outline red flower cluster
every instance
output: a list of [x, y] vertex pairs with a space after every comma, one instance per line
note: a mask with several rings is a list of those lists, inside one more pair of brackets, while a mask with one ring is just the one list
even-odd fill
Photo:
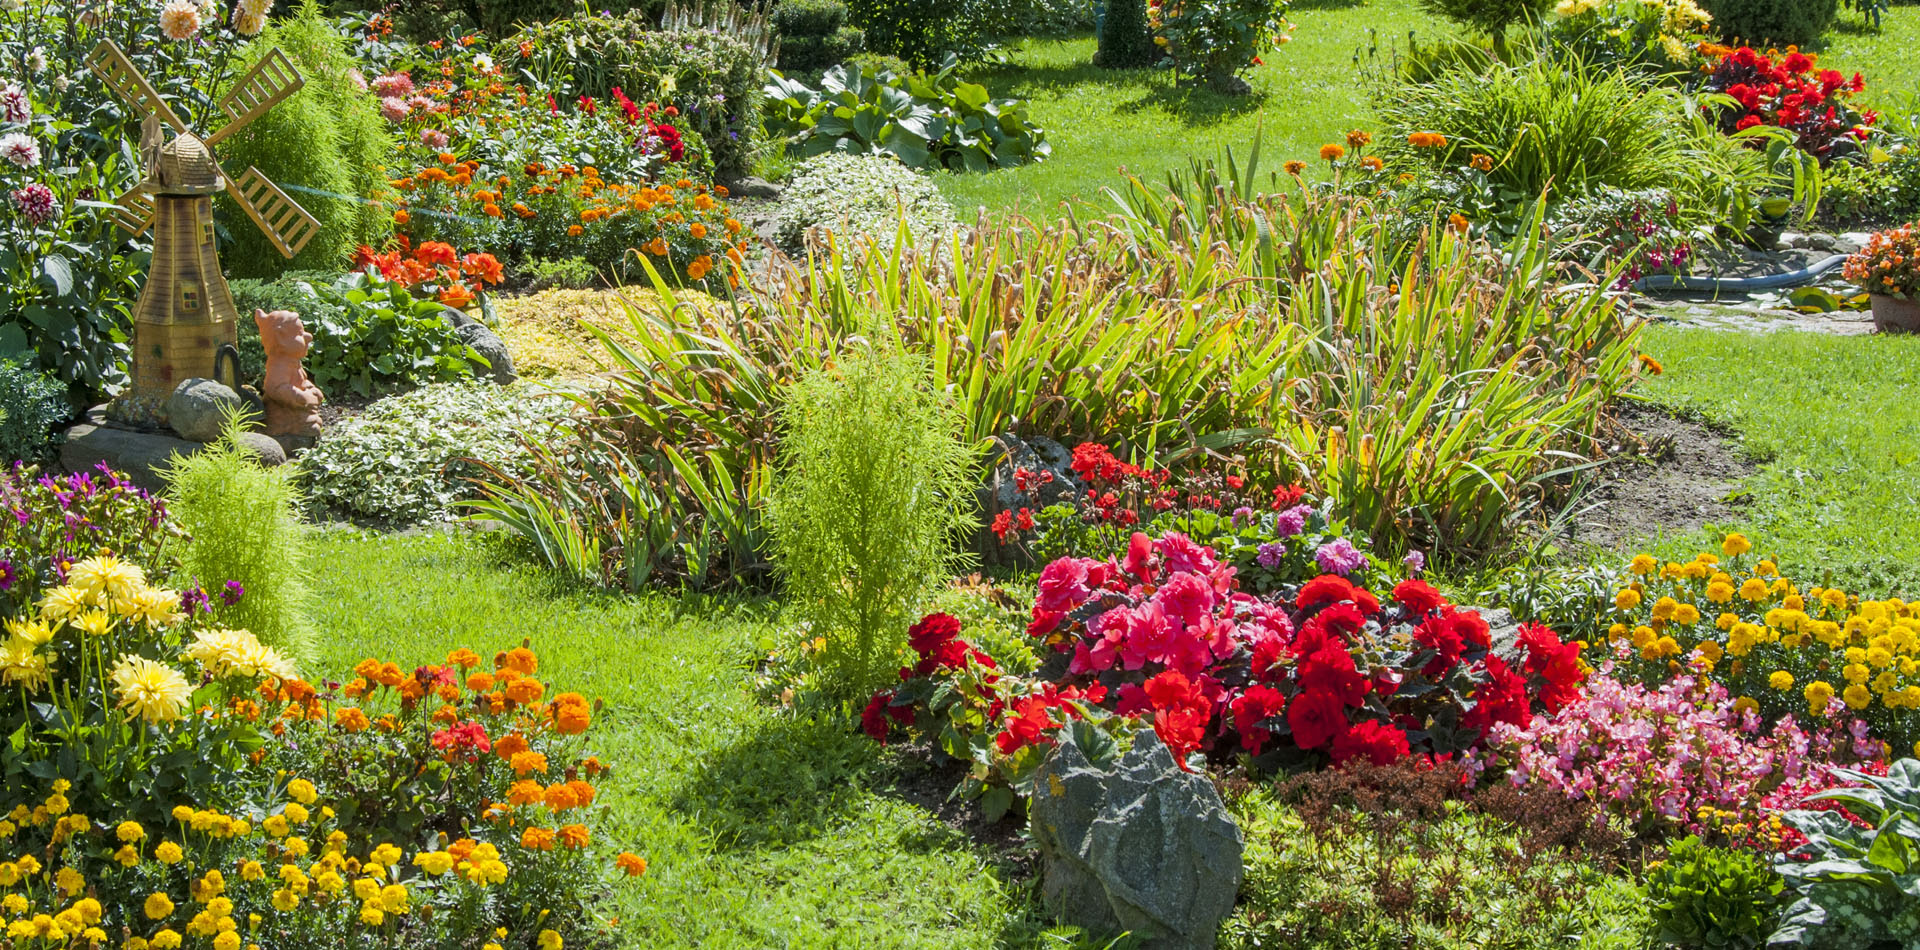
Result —
[[1733, 49], [1714, 47], [1707, 52], [1720, 55], [1711, 65], [1706, 85], [1709, 90], [1726, 94], [1738, 102], [1738, 110], [1724, 110], [1718, 118], [1723, 131], [1739, 131], [1763, 125], [1775, 126], [1795, 133], [1797, 147], [1826, 161], [1868, 136], [1868, 128], [1877, 121], [1877, 113], [1857, 113], [1847, 100], [1864, 89], [1864, 81], [1857, 72], [1850, 79], [1834, 69], [1817, 70], [1815, 57], [1791, 48], [1784, 54], [1763, 55], [1746, 46]]
[[409, 288], [425, 286], [436, 294], [441, 303], [458, 309], [468, 307], [488, 286], [496, 286], [504, 280], [503, 266], [491, 253], [470, 253], [462, 256], [451, 246], [443, 242], [426, 241], [414, 249], [405, 235], [395, 235], [393, 246], [385, 252], [375, 252], [370, 246], [362, 245], [354, 252], [353, 265], [358, 271], [373, 267], [382, 278]]

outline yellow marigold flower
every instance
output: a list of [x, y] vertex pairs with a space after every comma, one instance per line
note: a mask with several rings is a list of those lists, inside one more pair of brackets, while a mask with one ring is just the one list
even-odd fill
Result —
[[1642, 600], [1639, 592], [1631, 588], [1625, 588], [1617, 593], [1614, 600], [1615, 606], [1621, 610], [1629, 610], [1638, 606]]
[[416, 854], [413, 864], [429, 875], [436, 876], [445, 874], [453, 868], [454, 858], [445, 851], [426, 851]]
[[403, 913], [408, 909], [409, 894], [408, 889], [402, 884], [391, 884], [382, 888], [379, 895], [380, 906], [388, 913]]
[[1723, 539], [1722, 550], [1727, 557], [1737, 557], [1746, 553], [1752, 549], [1751, 543], [1747, 537], [1739, 533], [1730, 533]]
[[1757, 602], [1767, 599], [1768, 595], [1767, 583], [1757, 578], [1750, 578], [1741, 585], [1739, 593], [1742, 598], [1752, 602]]
[[236, 933], [230, 930], [224, 930], [215, 937], [212, 943], [214, 950], [240, 950], [242, 941]]
[[157, 920], [166, 918], [174, 911], [175, 906], [168, 895], [163, 892], [155, 892], [145, 899], [142, 910], [149, 919]]
[[304, 805], [312, 805], [317, 799], [318, 795], [315, 786], [308, 780], [301, 778], [297, 778], [290, 781], [287, 786], [287, 793], [295, 801]]
[[252, 881], [257, 881], [264, 878], [264, 868], [258, 860], [248, 860], [241, 865], [240, 872], [243, 880]]
[[352, 884], [352, 891], [356, 899], [363, 901], [370, 901], [378, 897], [381, 882], [371, 877], [362, 877], [354, 880]]
[[1716, 618], [1715, 625], [1717, 629], [1724, 631], [1730, 631], [1739, 621], [1737, 615], [1729, 612], [1723, 612]]
[[1863, 663], [1849, 663], [1842, 669], [1843, 677], [1849, 684], [1857, 684], [1864, 683], [1871, 675], [1869, 668]]
[[1750, 697], [1742, 696], [1736, 699], [1733, 705], [1733, 709], [1736, 714], [1743, 714], [1749, 711], [1757, 711], [1758, 707], [1757, 701]]
[[1761, 560], [1754, 566], [1754, 571], [1758, 576], [1768, 577], [1777, 575], [1778, 571], [1777, 565], [1770, 560]]
[[1651, 617], [1656, 620], [1668, 620], [1672, 619], [1679, 605], [1673, 598], [1663, 596], [1654, 603], [1651, 609]]
[[1791, 689], [1794, 684], [1794, 677], [1789, 671], [1779, 670], [1771, 674], [1769, 678], [1769, 686], [1778, 691], [1785, 691]]
[[170, 929], [163, 929], [155, 934], [150, 942], [150, 946], [155, 950], [176, 950], [182, 945], [183, 939], [180, 934]]
[[124, 843], [132, 843], [144, 840], [146, 833], [142, 825], [134, 821], [124, 821], [115, 828], [115, 836]]
[[1711, 603], [1723, 604], [1731, 602], [1735, 594], [1735, 588], [1729, 583], [1717, 581], [1710, 581], [1706, 589], [1706, 597]]
[[1717, 664], [1723, 656], [1723, 649], [1717, 641], [1707, 640], [1701, 642], [1696, 648], [1699, 653], [1708, 660], [1710, 664]]
[[1643, 553], [1635, 556], [1628, 567], [1633, 574], [1644, 576], [1654, 571], [1658, 566], [1658, 560], [1648, 554]]
[[384, 922], [385, 914], [378, 906], [372, 903], [366, 903], [359, 912], [359, 919], [362, 923], [372, 926], [380, 926]]
[[185, 857], [181, 846], [171, 841], [162, 841], [156, 848], [154, 854], [155, 858], [162, 863], [170, 865], [177, 863]]
[[134, 845], [122, 845], [114, 854], [114, 860], [122, 866], [130, 868], [140, 864], [140, 852]]
[[289, 888], [284, 887], [274, 891], [271, 900], [273, 907], [277, 910], [284, 912], [295, 910], [299, 903], [299, 896]]
[[55, 875], [55, 884], [65, 895], [70, 897], [78, 894], [86, 888], [85, 878], [77, 870], [70, 866], [61, 868]]
[[562, 950], [565, 942], [559, 933], [551, 929], [541, 930], [538, 939], [539, 950]]
[[1803, 696], [1809, 704], [1810, 712], [1823, 715], [1836, 691], [1832, 685], [1822, 680], [1817, 680], [1807, 685], [1803, 691]]
[[291, 830], [289, 819], [283, 814], [270, 816], [261, 823], [262, 828], [271, 836], [277, 838], [285, 837]]
[[1841, 694], [1843, 699], [1849, 708], [1857, 710], [1864, 708], [1871, 703], [1872, 695], [1868, 687], [1861, 683], [1852, 683]]
[[1683, 625], [1690, 625], [1698, 623], [1701, 618], [1698, 609], [1691, 604], [1683, 604], [1676, 605], [1672, 618], [1673, 622]]

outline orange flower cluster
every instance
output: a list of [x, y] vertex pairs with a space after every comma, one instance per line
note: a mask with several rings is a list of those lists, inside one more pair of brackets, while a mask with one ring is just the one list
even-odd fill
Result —
[[1448, 143], [1446, 137], [1440, 133], [1420, 132], [1415, 132], [1408, 135], [1408, 143], [1417, 148], [1438, 148], [1445, 147]]
[[437, 289], [437, 297], [442, 304], [459, 309], [469, 307], [488, 286], [496, 286], [504, 280], [504, 266], [490, 253], [469, 253], [463, 256], [445, 242], [426, 241], [415, 250], [404, 235], [396, 236], [394, 249], [379, 253], [365, 245], [359, 246], [354, 256], [355, 269], [376, 268], [383, 278], [410, 288], [426, 285]]
[[1912, 224], [1874, 233], [1863, 248], [1848, 259], [1843, 272], [1846, 277], [1870, 293], [1898, 297], [1920, 297], [1920, 229]]

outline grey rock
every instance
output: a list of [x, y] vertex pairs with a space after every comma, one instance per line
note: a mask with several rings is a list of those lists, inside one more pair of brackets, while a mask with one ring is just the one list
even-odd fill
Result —
[[1043, 862], [1042, 896], [1050, 912], [1063, 921], [1103, 935], [1131, 932], [1144, 950], [1201, 950], [1215, 946], [1218, 925], [1231, 912], [1242, 876], [1243, 837], [1206, 774], [1183, 772], [1155, 733], [1146, 730], [1136, 738], [1132, 749], [1110, 768], [1094, 765], [1067, 730], [1039, 769], [1028, 821]]
[[782, 192], [781, 188], [760, 178], [749, 176], [725, 184], [731, 199], [777, 199]]
[[1494, 650], [1511, 652], [1518, 649], [1518, 630], [1520, 625], [1508, 609], [1497, 607], [1475, 607], [1462, 609], [1475, 611], [1487, 622], [1490, 632], [1490, 640]]
[[230, 387], [211, 379], [195, 377], [183, 380], [175, 389], [167, 401], [166, 410], [168, 424], [184, 439], [202, 443], [215, 441], [221, 435], [229, 411], [246, 408], [246, 402]]
[[442, 314], [443, 318], [453, 326], [461, 339], [486, 361], [486, 366], [476, 361], [473, 365], [476, 376], [489, 379], [500, 385], [510, 384], [518, 378], [509, 352], [503, 341], [481, 322], [454, 308], [445, 307]]
[[288, 453], [281, 443], [273, 437], [257, 431], [246, 431], [239, 434], [238, 441], [240, 447], [252, 455], [258, 463], [265, 467], [276, 467], [288, 462]]
[[73, 426], [68, 432], [66, 442], [61, 446], [60, 461], [63, 468], [75, 472], [86, 471], [101, 463], [124, 473], [136, 484], [152, 492], [165, 489], [163, 474], [174, 458], [193, 455], [204, 445], [158, 432], [142, 432], [105, 424], [98, 415], [92, 415], [87, 422]]

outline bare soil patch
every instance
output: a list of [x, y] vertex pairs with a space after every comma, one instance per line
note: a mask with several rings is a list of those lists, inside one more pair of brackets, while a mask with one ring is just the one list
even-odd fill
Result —
[[1610, 458], [1577, 506], [1581, 510], [1565, 532], [1573, 540], [1609, 547], [1662, 534], [1690, 532], [1710, 523], [1724, 522], [1736, 515], [1739, 484], [1752, 467], [1733, 433], [1641, 403], [1622, 402], [1617, 408], [1605, 449]]

